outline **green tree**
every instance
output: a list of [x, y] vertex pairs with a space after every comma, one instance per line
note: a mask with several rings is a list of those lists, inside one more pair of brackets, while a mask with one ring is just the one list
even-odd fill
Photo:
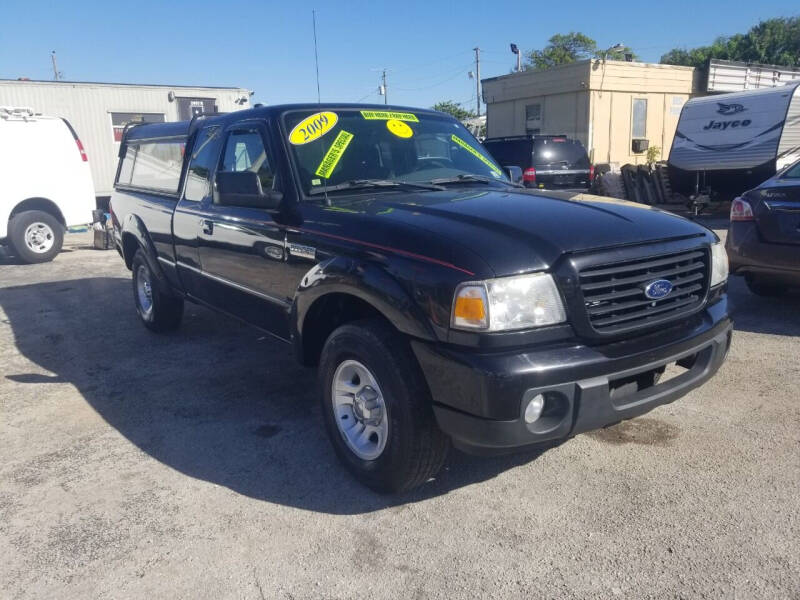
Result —
[[619, 50], [607, 51], [598, 47], [595, 40], [579, 32], [571, 32], [567, 34], [555, 34], [548, 41], [548, 45], [542, 49], [529, 51], [526, 55], [524, 68], [539, 70], [548, 69], [557, 66], [591, 58], [608, 58], [614, 60], [623, 60], [626, 54], [632, 54], [636, 59], [636, 56], [630, 48], [626, 46]]
[[460, 104], [450, 100], [442, 101], [435, 104], [432, 108], [435, 110], [449, 114], [459, 120], [465, 120], [476, 116], [475, 112], [465, 108]]
[[800, 66], [800, 16], [789, 18], [775, 18], [760, 22], [744, 34], [737, 34], [727, 37], [718, 37], [709, 45], [691, 49], [675, 48], [662, 56], [660, 62], [664, 64], [682, 65], [703, 68], [713, 58], [726, 60], [772, 64], [787, 66]]

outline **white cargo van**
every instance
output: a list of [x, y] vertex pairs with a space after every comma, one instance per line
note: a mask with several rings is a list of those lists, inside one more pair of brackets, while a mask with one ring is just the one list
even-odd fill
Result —
[[95, 194], [88, 159], [79, 138], [68, 122], [62, 118], [36, 115], [32, 109], [0, 107], [0, 244], [10, 246], [14, 254], [23, 262], [34, 263], [51, 261], [62, 247], [66, 227], [90, 223], [95, 205]]

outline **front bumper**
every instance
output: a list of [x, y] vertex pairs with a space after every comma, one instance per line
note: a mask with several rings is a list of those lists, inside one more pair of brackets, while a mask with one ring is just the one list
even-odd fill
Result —
[[796, 285], [800, 284], [800, 245], [770, 243], [763, 240], [759, 233], [757, 224], [753, 221], [745, 221], [730, 223], [726, 243], [726, 249], [728, 254], [730, 266], [730, 272], [735, 275], [754, 274], [766, 276], [772, 280]]
[[[462, 449], [475, 453], [492, 453], [561, 439], [641, 415], [660, 405], [674, 401], [711, 378], [723, 363], [731, 342], [732, 322], [728, 317], [726, 296], [702, 312], [690, 326], [599, 346], [573, 344], [521, 350], [510, 353], [479, 354], [446, 348], [415, 341], [412, 345], [429, 385], [434, 402], [433, 409], [439, 426]], [[523, 417], [527, 402], [538, 393], [545, 396], [545, 410], [537, 421], [528, 425]], [[667, 365], [678, 362], [686, 371], [662, 383], [656, 383], [653, 375]]]

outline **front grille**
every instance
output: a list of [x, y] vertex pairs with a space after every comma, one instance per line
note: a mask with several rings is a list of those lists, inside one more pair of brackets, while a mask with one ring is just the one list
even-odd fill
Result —
[[[679, 318], [697, 309], [704, 301], [708, 287], [709, 263], [707, 250], [700, 248], [693, 250], [586, 267], [580, 270], [580, 283], [589, 324], [597, 333], [614, 334], [650, 326]], [[644, 288], [648, 283], [660, 279], [666, 279], [672, 283], [673, 290], [664, 298], [653, 300], [645, 297]]]

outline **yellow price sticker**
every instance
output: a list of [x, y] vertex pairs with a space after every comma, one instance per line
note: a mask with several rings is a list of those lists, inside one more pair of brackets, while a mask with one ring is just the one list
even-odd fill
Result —
[[326, 153], [314, 174], [327, 179], [329, 178], [354, 136], [349, 132], [341, 130]]
[[417, 116], [412, 113], [389, 111], [368, 111], [362, 110], [361, 113], [364, 119], [369, 120], [394, 120], [414, 122], [419, 122]]
[[292, 145], [302, 145], [318, 139], [332, 129], [338, 121], [338, 115], [330, 110], [313, 114], [304, 119], [293, 128], [289, 135], [289, 140]]
[[502, 170], [491, 162], [491, 161], [470, 145], [459, 137], [454, 134], [451, 134], [451, 140], [460, 146], [485, 164], [496, 173], [502, 175]]
[[391, 119], [386, 121], [386, 125], [388, 130], [393, 134], [398, 137], [403, 138], [411, 138], [413, 135], [413, 130], [405, 122], [395, 119]]

